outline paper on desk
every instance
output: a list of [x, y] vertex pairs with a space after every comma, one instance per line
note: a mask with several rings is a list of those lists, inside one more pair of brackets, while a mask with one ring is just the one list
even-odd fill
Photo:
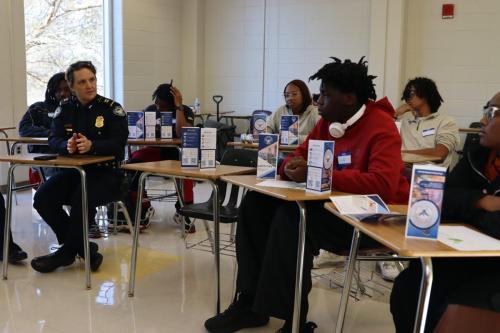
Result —
[[466, 251], [498, 250], [500, 250], [500, 240], [499, 240], [463, 226], [451, 226], [441, 225], [439, 228], [438, 240], [443, 243], [457, 250]]
[[305, 189], [306, 185], [305, 183], [297, 183], [292, 181], [274, 180], [266, 180], [261, 182], [256, 184], [256, 185], [260, 186], [269, 187], [286, 188], [293, 189]]

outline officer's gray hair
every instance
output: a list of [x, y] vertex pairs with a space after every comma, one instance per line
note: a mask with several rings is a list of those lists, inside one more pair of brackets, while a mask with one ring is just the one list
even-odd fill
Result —
[[70, 87], [73, 87], [74, 79], [74, 72], [80, 70], [84, 68], [89, 69], [95, 76], [96, 72], [96, 69], [94, 65], [93, 65], [91, 61], [79, 61], [70, 65], [66, 71], [66, 79]]

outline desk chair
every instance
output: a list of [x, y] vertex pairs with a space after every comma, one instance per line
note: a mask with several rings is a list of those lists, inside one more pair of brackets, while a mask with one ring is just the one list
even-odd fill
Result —
[[[228, 248], [234, 241], [234, 224], [238, 219], [238, 208], [244, 193], [243, 188], [238, 187], [234, 187], [230, 184], [220, 181], [219, 185], [220, 193], [219, 195], [221, 207], [220, 212], [220, 223], [231, 223], [230, 242], [221, 248], [221, 251]], [[205, 221], [205, 225], [211, 246], [211, 251], [214, 251], [209, 229], [206, 221], [213, 221], [213, 201], [212, 196], [206, 202], [189, 204], [180, 208], [179, 213], [183, 216], [195, 219], [201, 219]], [[229, 149], [224, 154], [221, 160], [222, 165], [244, 166], [251, 167], [256, 167], [257, 163], [257, 151], [245, 149]], [[186, 242], [186, 246], [190, 248], [201, 244], [207, 240], [189, 246]]]

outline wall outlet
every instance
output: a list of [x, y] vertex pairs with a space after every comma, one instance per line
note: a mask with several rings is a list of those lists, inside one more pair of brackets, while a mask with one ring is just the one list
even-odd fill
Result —
[[21, 154], [22, 152], [22, 146], [17, 146], [16, 149], [16, 154]]

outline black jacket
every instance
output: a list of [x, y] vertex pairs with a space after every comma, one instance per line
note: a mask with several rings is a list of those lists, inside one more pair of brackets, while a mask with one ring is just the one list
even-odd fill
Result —
[[75, 133], [80, 133], [86, 136], [92, 143], [92, 150], [87, 154], [100, 155], [114, 155], [116, 160], [120, 162], [124, 159], [125, 146], [127, 142], [128, 134], [128, 127], [126, 115], [121, 105], [114, 101], [97, 95], [95, 99], [85, 106], [81, 105], [75, 97], [71, 97], [61, 103], [61, 105], [55, 112], [49, 139], [49, 144], [52, 149], [59, 154], [64, 155], [68, 155], [67, 146], [67, 140]]
[[[19, 124], [19, 132], [20, 136], [31, 137], [47, 137], [50, 135], [50, 131], [53, 115], [57, 105], [44, 102], [38, 102], [31, 105], [23, 116]], [[28, 148], [29, 152], [35, 153], [36, 152], [49, 152], [49, 146], [38, 146], [30, 145]]]
[[500, 177], [497, 177], [492, 183], [484, 174], [485, 166], [488, 161], [491, 151], [479, 145], [476, 141], [464, 152], [465, 156], [458, 163], [448, 176], [445, 188], [443, 203], [443, 217], [465, 221], [481, 230], [485, 233], [493, 237], [500, 239], [500, 211], [492, 212], [486, 212], [475, 207], [477, 201], [487, 194], [500, 196]]

